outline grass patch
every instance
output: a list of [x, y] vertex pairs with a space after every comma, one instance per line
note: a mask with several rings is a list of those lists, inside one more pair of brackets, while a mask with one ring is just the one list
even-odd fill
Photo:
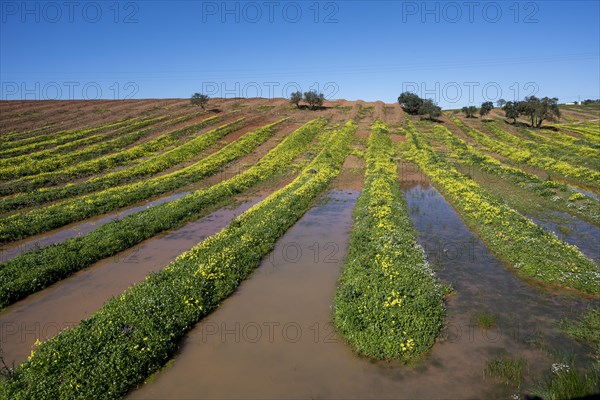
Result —
[[478, 326], [482, 328], [487, 329], [497, 326], [498, 320], [498, 315], [487, 311], [483, 311], [477, 313], [473, 315], [473, 320]]
[[548, 343], [547, 344], [546, 338], [543, 331], [538, 330], [525, 339], [525, 343], [533, 348], [534, 348], [547, 353], [552, 353], [552, 349]]
[[563, 330], [569, 335], [590, 345], [595, 348], [596, 356], [597, 359], [600, 363], [600, 309], [596, 308], [588, 308], [579, 321], [563, 321], [562, 326]]
[[597, 367], [586, 373], [579, 373], [573, 364], [563, 364], [557, 363], [552, 365], [551, 370], [544, 381], [539, 384], [531, 393], [545, 400], [557, 400], [583, 398], [587, 396], [597, 395], [600, 390], [600, 374]]
[[513, 358], [503, 357], [501, 358], [496, 358], [488, 361], [485, 371], [485, 376], [500, 378], [505, 385], [514, 385], [518, 388], [520, 388], [523, 381], [524, 374], [527, 370], [528, 366], [526, 359], [520, 358]]

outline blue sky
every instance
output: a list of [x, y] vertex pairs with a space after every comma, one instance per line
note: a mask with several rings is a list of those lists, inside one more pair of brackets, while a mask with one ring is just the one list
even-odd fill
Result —
[[394, 101], [404, 89], [435, 99], [443, 108], [454, 108], [500, 98], [510, 100], [530, 95], [558, 97], [561, 102], [600, 97], [600, 1], [433, 1], [243, 1], [239, 2], [147, 1], [33, 1], [29, 2], [0, 0], [0, 99], [162, 98], [189, 97], [193, 92], [202, 91], [213, 97], [286, 97], [291, 91], [317, 89], [330, 98]]

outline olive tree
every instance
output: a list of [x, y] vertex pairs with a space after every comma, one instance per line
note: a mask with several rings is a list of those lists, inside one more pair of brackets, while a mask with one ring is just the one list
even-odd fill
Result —
[[209, 98], [207, 95], [199, 93], [194, 93], [191, 98], [191, 104], [199, 106], [204, 110], [206, 106], [208, 103]]
[[302, 99], [302, 93], [299, 91], [295, 91], [297, 92], [293, 92], [290, 97], [290, 103], [296, 105], [296, 107], [300, 108], [300, 106], [299, 104]]
[[322, 106], [324, 101], [324, 95], [321, 93], [317, 93], [316, 91], [312, 90], [313, 91], [305, 92], [304, 95], [304, 100], [309, 106], [313, 110], [318, 108]]
[[519, 113], [528, 117], [531, 122], [531, 127], [539, 128], [542, 124], [544, 120], [553, 121], [560, 117], [560, 111], [558, 107], [558, 98], [551, 98], [545, 97], [541, 99], [534, 96], [525, 97], [525, 100], [517, 103], [517, 109]]
[[462, 108], [462, 110], [465, 114], [467, 118], [474, 118], [474, 116], [477, 111], [477, 107], [473, 106], [466, 106]]
[[493, 108], [493, 103], [489, 101], [488, 102], [484, 102], [482, 103], [480, 108], [479, 113], [482, 118], [486, 115], [490, 113]]
[[409, 92], [404, 92], [398, 97], [398, 101], [404, 111], [409, 114], [414, 115], [418, 115], [421, 107], [424, 101], [416, 94]]
[[513, 120], [513, 124], [517, 123], [516, 122], [517, 117], [518, 118], [520, 114], [518, 109], [516, 103], [511, 101], [508, 101], [504, 106], [503, 108], [502, 108], [505, 113], [506, 118], [509, 118]]
[[438, 117], [442, 115], [442, 111], [440, 107], [435, 104], [432, 99], [424, 99], [418, 111], [419, 115], [427, 115], [429, 120], [434, 120]]

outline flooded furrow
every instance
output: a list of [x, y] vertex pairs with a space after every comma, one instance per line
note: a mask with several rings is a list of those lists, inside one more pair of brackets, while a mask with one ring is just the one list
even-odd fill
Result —
[[[358, 191], [334, 190], [329, 193], [320, 204], [311, 209], [280, 239], [272, 252], [250, 278], [241, 284], [236, 292], [221, 304], [219, 308], [200, 323], [182, 341], [180, 351], [170, 366], [156, 375], [152, 381], [130, 394], [131, 398], [163, 399], [200, 398], [220, 399], [247, 398], [299, 398], [322, 397], [353, 384], [353, 379], [347, 379], [350, 365], [354, 357], [349, 349], [340, 343], [330, 323], [332, 300], [343, 259], [347, 249], [349, 234], [352, 224], [352, 212], [358, 195]], [[349, 395], [353, 391], [341, 391]]]
[[81, 222], [77, 222], [46, 232], [0, 246], [0, 263], [8, 261], [26, 252], [42, 248], [52, 244], [58, 244], [75, 237], [87, 234], [99, 227], [110, 222], [121, 219], [129, 215], [160, 204], [176, 200], [188, 194], [190, 192], [180, 192], [149, 201], [145, 201], [140, 205], [105, 214], [87, 219]]
[[188, 250], [209, 236], [218, 232], [228, 225], [231, 220], [266, 196], [249, 198], [234, 208], [225, 208], [214, 212], [194, 222], [189, 223], [178, 229], [160, 234], [114, 256], [103, 260], [3, 310], [0, 314], [0, 344], [4, 352], [4, 358], [7, 363], [14, 361], [18, 364], [27, 358], [36, 339], [47, 340], [65, 328], [77, 325], [81, 320], [86, 318], [110, 298], [120, 294], [131, 285], [142, 280], [148, 273], [160, 270], [182, 253]]

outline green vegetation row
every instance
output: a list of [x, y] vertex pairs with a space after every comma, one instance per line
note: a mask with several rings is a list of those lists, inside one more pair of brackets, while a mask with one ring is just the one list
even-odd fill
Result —
[[171, 173], [147, 180], [114, 187], [98, 192], [66, 200], [47, 206], [8, 216], [0, 224], [0, 244], [20, 239], [56, 228], [97, 215], [123, 207], [148, 198], [172, 191], [185, 185], [196, 182], [203, 178], [216, 172], [224, 165], [236, 159], [248, 154], [265, 141], [273, 134], [275, 126], [286, 120], [283, 119], [248, 133], [214, 153], [191, 165]]
[[[600, 151], [592, 149], [587, 151], [583, 148], [577, 147], [571, 149], [567, 152], [565, 147], [549, 144], [543, 138], [538, 135], [538, 142], [530, 140], [523, 139], [515, 135], [510, 134], [502, 129], [494, 122], [489, 122], [484, 124], [487, 129], [498, 137], [502, 141], [509, 143], [513, 146], [526, 149], [535, 153], [558, 160], [564, 160], [573, 164], [585, 166], [589, 168], [600, 169], [600, 162], [596, 157], [600, 156]], [[520, 129], [521, 134], [532, 139], [536, 138], [535, 134], [531, 133], [529, 129]], [[539, 141], [539, 138], [541, 138], [544, 142]]]
[[[22, 156], [6, 159], [12, 165], [4, 167], [0, 170], [0, 179], [12, 179], [24, 176], [32, 175], [55, 170], [66, 167], [79, 161], [84, 161], [114, 151], [120, 150], [124, 147], [132, 144], [148, 135], [153, 130], [152, 125], [160, 121], [164, 120], [164, 117], [159, 117], [138, 122], [111, 132], [110, 138], [116, 136], [116, 138], [85, 147], [82, 149], [64, 154], [53, 154], [51, 149], [43, 151], [47, 153], [44, 159], [36, 159], [41, 152], [33, 156]], [[18, 159], [18, 164], [12, 164], [16, 159]]]
[[591, 131], [596, 134], [599, 140], [600, 138], [600, 121], [595, 120], [597, 121], [587, 121], [580, 123], [570, 125], [573, 127], [583, 129], [587, 129]]
[[600, 136], [600, 122], [598, 121], [584, 121], [584, 122], [573, 124], [566, 124], [563, 126], [567, 127], [571, 127], [577, 129], [589, 130], [596, 134], [596, 136]]
[[452, 155], [466, 164], [477, 166], [488, 173], [502, 177], [522, 188], [544, 197], [551, 197], [552, 203], [556, 209], [570, 214], [594, 224], [600, 226], [600, 202], [590, 197], [572, 190], [568, 185], [552, 180], [543, 180], [534, 175], [515, 167], [504, 165], [499, 161], [477, 150], [458, 137], [452, 134], [447, 128], [440, 126], [435, 126], [432, 132], [435, 138], [450, 146], [452, 150]]
[[[181, 139], [217, 122], [219, 117], [213, 116], [190, 125], [167, 132], [145, 143], [124, 150], [91, 160], [60, 170], [19, 179], [0, 187], [0, 194], [7, 194], [20, 193], [15, 196], [0, 200], [0, 210], [8, 211], [83, 194], [121, 184], [136, 178], [150, 175], [161, 171], [188, 159], [215, 143], [224, 136], [239, 128], [242, 120], [240, 119], [203, 134], [188, 141], [176, 148], [161, 154], [153, 154], [159, 151], [177, 144], [181, 143]], [[72, 184], [68, 186], [37, 189], [42, 186], [61, 183], [66, 181], [128, 164], [132, 161], [149, 155], [148, 159], [144, 160], [126, 168], [94, 178], [79, 184]], [[181, 116], [176, 123], [183, 122]]]
[[569, 117], [571, 116], [561, 115], [561, 119], [562, 119], [568, 122], [577, 122], [578, 120], [577, 118]]
[[0, 167], [18, 165], [24, 162], [31, 162], [42, 161], [50, 158], [63, 156], [67, 154], [83, 150], [99, 142], [104, 141], [118, 137], [123, 134], [133, 132], [139, 129], [161, 121], [166, 117], [159, 117], [157, 118], [150, 118], [137, 120], [124, 126], [77, 140], [71, 141], [61, 145], [53, 147], [49, 149], [32, 152], [27, 151], [23, 154], [8, 158], [0, 159]]
[[500, 141], [493, 139], [477, 130], [468, 126], [454, 116], [449, 118], [456, 124], [469, 136], [485, 147], [517, 163], [524, 163], [541, 168], [547, 171], [553, 171], [565, 177], [572, 177], [593, 187], [597, 190], [600, 186], [600, 172], [583, 167], [575, 167], [563, 161], [558, 161], [553, 158], [541, 155], [536, 151], [532, 149], [523, 149], [514, 147]]
[[472, 180], [460, 173], [432, 149], [426, 138], [409, 125], [407, 134], [409, 150], [405, 153], [407, 157], [414, 162], [425, 172], [444, 194], [446, 198], [465, 219], [468, 224], [498, 257], [510, 265], [519, 275], [555, 285], [576, 289], [585, 293], [600, 294], [600, 272], [596, 264], [581, 253], [577, 247], [567, 244], [490, 195]]
[[377, 358], [410, 360], [429, 350], [433, 345], [443, 323], [444, 312], [442, 287], [436, 280], [434, 273], [428, 264], [423, 250], [416, 242], [416, 234], [410, 220], [406, 203], [399, 188], [395, 152], [387, 127], [377, 120], [372, 127], [366, 159], [367, 163], [366, 182], [357, 204], [349, 250], [335, 297], [334, 320], [337, 332], [360, 354]]
[[[42, 152], [43, 157], [38, 157], [34, 154], [29, 153], [32, 150], [23, 151], [20, 153], [28, 153], [29, 158], [41, 159], [46, 158], [50, 155], [55, 156], [53, 155], [63, 153], [101, 141], [109, 139], [113, 137], [131, 130], [131, 128], [126, 130], [116, 130], [112, 132], [104, 133], [92, 136], [88, 136], [80, 140], [75, 140], [75, 136], [66, 136], [65, 145], [56, 147], [53, 153], [46, 152]], [[162, 128], [187, 121], [199, 115], [204, 114], [204, 112], [196, 112], [198, 113], [187, 114], [177, 118], [168, 119], [161, 124], [153, 128], [158, 129]], [[47, 144], [55, 141], [51, 140], [43, 143], [46, 147], [54, 147], [54, 144]], [[158, 122], [166, 119], [166, 117], [158, 117], [154, 119]], [[41, 143], [37, 145], [43, 145]]]
[[573, 136], [558, 130], [548, 130], [544, 132], [546, 135], [550, 136], [552, 140], [560, 145], [571, 147], [578, 146], [582, 147], [586, 149], [592, 149], [596, 150], [600, 149], [600, 145], [596, 145], [588, 141], [581, 137], [575, 137]]
[[[29, 192], [42, 187], [67, 182], [75, 178], [103, 171], [130, 160], [135, 160], [142, 150], [142, 156], [154, 153], [172, 145], [177, 144], [179, 139], [217, 122], [220, 117], [210, 117], [197, 123], [165, 133], [145, 143], [114, 153], [84, 161], [74, 165], [53, 171], [20, 178], [12, 181], [8, 184], [0, 185], [0, 196], [22, 192]], [[120, 177], [126, 181], [129, 176], [129, 167], [118, 172], [93, 179], [101, 180], [105, 179], [114, 185], [120, 181], [116, 178]], [[38, 192], [49, 192], [65, 190], [69, 193], [78, 193], [71, 190], [69, 185], [65, 188], [43, 188]], [[143, 165], [148, 166], [154, 158], [162, 156], [162, 154], [157, 154], [141, 162], [138, 167], [131, 167], [143, 169]], [[156, 129], [161, 129], [170, 124], [183, 122], [180, 117], [176, 120], [168, 121]], [[231, 132], [229, 124], [218, 131], [224, 130], [228, 133]], [[53, 199], [52, 194], [48, 194], [47, 199]], [[59, 195], [56, 199], [68, 197], [68, 194], [62, 197]], [[15, 204], [20, 204], [20, 200], [15, 200]], [[34, 191], [33, 196], [40, 195]], [[42, 198], [46, 198], [41, 193]]]
[[600, 123], [596, 122], [590, 122], [592, 123], [575, 124], [571, 124], [559, 125], [558, 124], [559, 128], [574, 132], [582, 136], [586, 140], [590, 142], [596, 146], [600, 146]]
[[[534, 141], [564, 154], [568, 155], [577, 154], [583, 157], [590, 158], [598, 164], [599, 164], [600, 154], [600, 147], [596, 148], [593, 146], [585, 145], [589, 143], [584, 140], [577, 140], [576, 138], [556, 132], [550, 130], [549, 137], [537, 133], [529, 129], [527, 129], [522, 132]], [[594, 168], [599, 169], [598, 165]]]
[[[577, 153], [584, 157], [595, 158], [595, 159], [600, 158], [600, 145], [594, 145], [584, 140], [575, 140], [570, 142], [567, 140], [557, 140], [556, 138], [561, 133], [549, 130], [550, 137], [542, 135], [530, 129], [525, 130], [526, 134], [534, 140], [552, 147], [567, 154], [573, 153]], [[576, 138], [570, 137], [572, 139]]]
[[[2, 134], [0, 134], [0, 146], [19, 140], [38, 138], [42, 138], [36, 140], [47, 140], [55, 135], [60, 135], [64, 133], [76, 133], [82, 130], [99, 128], [96, 126], [88, 126], [80, 128], [64, 130], [59, 127], [60, 124], [65, 122], [65, 120], [59, 122], [51, 122], [37, 128], [20, 131], [14, 131]], [[143, 110], [138, 114], [141, 116], [149, 116], [158, 110], [165, 110], [168, 114], [173, 110], [181, 108], [181, 106], [173, 105], [169, 106], [157, 106]], [[94, 111], [88, 111], [83, 114], [79, 112], [68, 115], [66, 119], [71, 120], [78, 119], [82, 116], [91, 116], [100, 110], [96, 110]], [[139, 118], [137, 117], [133, 118], [129, 116], [126, 119], [106, 123], [100, 126], [110, 125], [116, 123], [135, 120]]]
[[[1, 134], [0, 135], [0, 148], [6, 148], [10, 147], [10, 143], [18, 140], [27, 139], [31, 137], [36, 137], [42, 135], [40, 132], [55, 128], [56, 122], [52, 122], [37, 128], [30, 129], [23, 131], [13, 131]], [[81, 128], [84, 129], [89, 129], [87, 128]], [[9, 145], [6, 147], [2, 146]], [[58, 132], [63, 132], [62, 130]], [[48, 134], [51, 135], [52, 133]]]
[[12, 156], [12, 153], [18, 154], [23, 150], [29, 149], [29, 151], [34, 151], [41, 148], [60, 145], [71, 141], [80, 139], [91, 134], [103, 131], [103, 130], [117, 128], [129, 124], [139, 119], [137, 118], [129, 118], [120, 121], [103, 124], [98, 126], [69, 130], [65, 130], [50, 134], [42, 134], [31, 137], [15, 140], [8, 142], [0, 143], [0, 156], [5, 157]]
[[130, 389], [161, 368], [176, 351], [178, 342], [197, 322], [217, 307], [222, 300], [230, 295], [272, 249], [275, 243], [308, 209], [338, 173], [349, 150], [349, 144], [357, 125], [350, 123], [333, 133], [325, 148], [303, 171], [294, 181], [233, 220], [227, 228], [207, 239], [179, 257], [160, 272], [151, 274], [144, 281], [133, 286], [118, 297], [112, 299], [79, 326], [62, 332], [48, 341], [37, 345], [28, 361], [16, 368], [11, 380], [2, 382], [0, 389], [0, 396], [16, 400], [33, 398], [88, 399], [115, 399], [125, 395]]
[[286, 170], [296, 157], [303, 153], [311, 142], [323, 128], [326, 122], [322, 118], [308, 123], [293, 132], [249, 169], [229, 179], [205, 189], [198, 190], [171, 202], [161, 204], [108, 223], [99, 227], [87, 235], [70, 239], [64, 242], [26, 253], [0, 265], [0, 309], [70, 275], [100, 260], [114, 255], [166, 230], [175, 228], [186, 222], [197, 219], [206, 210], [227, 200], [258, 184], [274, 177]]
[[[71, 137], [65, 136], [58, 138], [14, 148], [0, 154], [2, 158], [1, 162], [5, 165], [11, 165], [18, 164], [22, 159], [33, 160], [42, 160], [59, 154], [63, 154], [113, 138], [122, 132], [127, 125], [118, 129], [102, 130], [93, 134], [79, 134]], [[148, 119], [142, 119], [141, 121], [150, 120]], [[157, 121], [164, 119], [160, 118]]]

